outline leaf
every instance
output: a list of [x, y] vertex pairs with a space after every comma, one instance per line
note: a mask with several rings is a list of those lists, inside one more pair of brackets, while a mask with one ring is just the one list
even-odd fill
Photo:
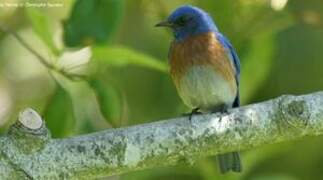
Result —
[[[242, 102], [247, 102], [263, 84], [270, 73], [272, 65], [272, 59], [274, 48], [275, 42], [274, 44], [273, 32], [266, 32], [268, 33], [263, 33], [259, 35], [255, 36], [252, 42], [249, 53], [243, 58], [247, 59], [242, 66], [241, 81], [241, 94]], [[257, 76], [254, 75], [257, 74]]]
[[222, 0], [215, 3], [213, 2], [215, 1], [196, 1], [198, 6], [201, 7], [208, 12], [209, 12], [216, 22], [216, 23], [220, 28], [222, 32], [229, 32], [233, 30], [229, 28], [234, 28], [236, 24], [233, 24], [234, 18], [240, 13], [241, 7], [241, 3], [240, 1], [230, 0]]
[[26, 8], [26, 13], [32, 25], [32, 27], [34, 31], [39, 37], [50, 49], [53, 53], [53, 54], [57, 55], [59, 54], [59, 50], [58, 49], [55, 45], [53, 39], [53, 33], [50, 28], [48, 20], [46, 17], [47, 16], [40, 11], [34, 8]]
[[57, 67], [63, 70], [68, 73], [73, 74], [85, 74], [88, 67], [89, 62], [91, 58], [92, 53], [90, 48], [89, 47], [85, 47], [85, 48], [74, 50], [68, 50], [63, 52], [59, 58], [58, 56]]
[[43, 116], [46, 122], [47, 127], [48, 127], [53, 135], [53, 137], [63, 137], [73, 132], [75, 122], [73, 112], [73, 107], [71, 98], [67, 92], [58, 84], [57, 83], [57, 88], [55, 92], [51, 98], [48, 105], [45, 109], [43, 113]]
[[84, 46], [89, 45], [95, 43], [105, 43], [108, 39], [113, 33], [116, 29], [119, 24], [120, 20], [123, 10], [123, 0], [78, 0], [74, 5], [69, 19], [63, 22], [64, 28], [64, 39], [65, 45], [71, 47]]
[[163, 72], [168, 72], [168, 68], [167, 64], [158, 60], [151, 56], [145, 54], [126, 47], [122, 47], [118, 46], [119, 47], [104, 46], [106, 47], [95, 47], [92, 49], [93, 57], [94, 59], [109, 65], [119, 66], [123, 66], [127, 65], [132, 64], [149, 68], [157, 70]]
[[90, 85], [95, 92], [99, 105], [102, 114], [108, 123], [112, 125], [113, 127], [117, 127], [120, 122], [119, 123], [121, 116], [121, 107], [122, 105], [121, 100], [116, 90], [112, 87], [103, 82], [101, 79], [91, 79], [89, 82]]
[[[242, 102], [248, 102], [254, 95], [263, 85], [272, 71], [273, 59], [274, 53], [276, 50], [276, 40], [275, 38], [278, 32], [279, 32], [292, 24], [292, 18], [287, 14], [283, 13], [269, 18], [270, 20], [271, 28], [262, 29], [258, 29], [259, 32], [253, 35], [251, 39], [251, 44], [247, 53], [245, 57], [242, 57], [243, 62], [242, 66], [241, 89], [241, 94]], [[268, 22], [269, 21], [263, 21]]]
[[67, 92], [70, 97], [71, 101], [73, 105], [73, 110], [71, 110], [74, 114], [75, 120], [74, 129], [74, 133], [80, 134], [93, 132], [93, 131], [107, 128], [108, 126], [101, 114], [98, 102], [95, 93], [87, 81], [73, 81], [54, 71], [50, 71], [52, 75], [62, 88]]
[[301, 178], [298, 178], [291, 176], [288, 174], [271, 174], [273, 173], [269, 174], [255, 176], [249, 179], [254, 180], [297, 180]]

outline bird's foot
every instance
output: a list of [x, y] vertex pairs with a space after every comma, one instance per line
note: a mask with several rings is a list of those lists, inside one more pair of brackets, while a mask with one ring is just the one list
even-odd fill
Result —
[[222, 118], [225, 116], [229, 115], [229, 111], [227, 106], [223, 105], [224, 106], [221, 106], [217, 108], [210, 112], [215, 113], [220, 113], [220, 121], [222, 121]]
[[229, 113], [229, 109], [228, 111], [229, 108], [225, 105], [223, 105], [219, 107], [212, 110], [211, 112], [214, 113], [220, 113], [226, 115], [230, 114]]
[[222, 114], [228, 115], [229, 113], [229, 112], [228, 108], [222, 108], [220, 112]]
[[201, 108], [195, 108], [189, 113], [184, 113], [184, 116], [189, 116], [189, 120], [191, 121], [193, 115], [202, 114], [199, 110]]

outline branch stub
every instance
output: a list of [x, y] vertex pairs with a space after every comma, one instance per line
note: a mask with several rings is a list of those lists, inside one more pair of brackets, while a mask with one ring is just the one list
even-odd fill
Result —
[[43, 124], [42, 118], [40, 116], [36, 111], [30, 108], [26, 108], [26, 109], [19, 113], [19, 117], [18, 119], [21, 124], [25, 127], [32, 130], [37, 130], [41, 128]]

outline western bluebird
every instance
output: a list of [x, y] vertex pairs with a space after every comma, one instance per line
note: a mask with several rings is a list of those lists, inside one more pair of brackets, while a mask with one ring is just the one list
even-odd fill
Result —
[[[171, 28], [173, 32], [174, 38], [169, 51], [169, 59], [171, 76], [179, 94], [184, 103], [192, 109], [192, 113], [197, 111], [206, 112], [226, 111], [230, 107], [238, 107], [240, 103], [239, 98], [239, 87], [240, 65], [239, 59], [233, 47], [227, 38], [221, 34], [210, 16], [206, 12], [199, 8], [192, 6], [186, 5], [178, 8], [169, 16], [167, 20], [156, 24], [157, 27], [162, 26]], [[238, 152], [222, 154], [217, 156], [221, 173], [225, 173], [231, 170], [235, 172], [240, 172], [242, 168]]]

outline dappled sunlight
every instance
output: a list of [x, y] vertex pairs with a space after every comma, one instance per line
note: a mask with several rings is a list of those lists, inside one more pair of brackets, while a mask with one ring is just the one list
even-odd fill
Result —
[[274, 10], [278, 11], [283, 10], [286, 6], [288, 2], [288, 0], [271, 0], [270, 3], [271, 1], [271, 6]]
[[[7, 76], [12, 79], [19, 80], [27, 80], [38, 76], [42, 76], [47, 73], [47, 69], [40, 63], [35, 56], [28, 51], [17, 41], [11, 36], [7, 36], [0, 44], [0, 57], [5, 63], [4, 65]], [[31, 29], [24, 29], [19, 32], [26, 40], [29, 44], [36, 48], [39, 53], [45, 56], [48, 60], [52, 60], [52, 56], [47, 49], [34, 34]]]
[[223, 115], [225, 116], [220, 115], [222, 116], [220, 117], [217, 116], [212, 118], [210, 122], [209, 126], [214, 128], [217, 133], [220, 134], [225, 133], [225, 131], [227, 131], [230, 124], [231, 124], [230, 117], [229, 115]]
[[8, 119], [9, 113], [11, 109], [12, 104], [12, 100], [10, 96], [7, 88], [3, 86], [2, 81], [0, 81], [0, 126], [4, 125], [7, 121]]
[[63, 69], [68, 72], [78, 73], [82, 72], [83, 69], [85, 69], [90, 61], [92, 54], [90, 47], [84, 47], [86, 48], [81, 48], [83, 49], [73, 51], [71, 50], [64, 52], [62, 56], [58, 58], [58, 67]]

